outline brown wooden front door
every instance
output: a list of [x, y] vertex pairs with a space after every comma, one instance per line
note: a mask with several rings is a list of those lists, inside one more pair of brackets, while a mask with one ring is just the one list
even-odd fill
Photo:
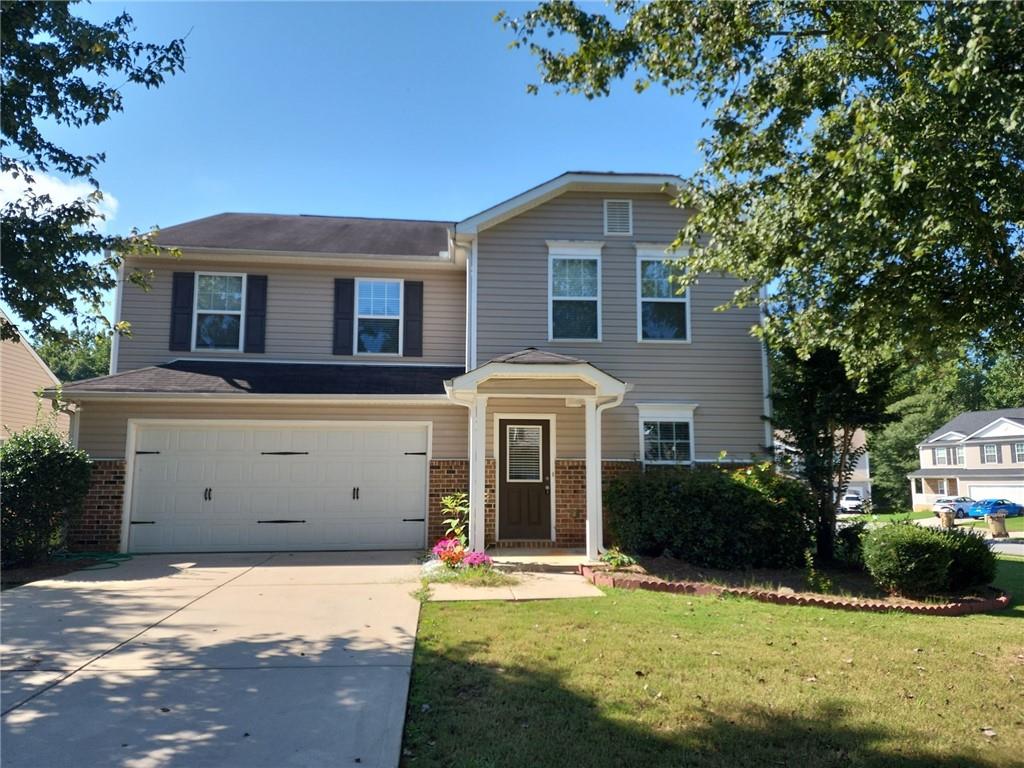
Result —
[[498, 500], [499, 540], [524, 539], [551, 539], [550, 424], [547, 420], [516, 419], [501, 419], [499, 425]]

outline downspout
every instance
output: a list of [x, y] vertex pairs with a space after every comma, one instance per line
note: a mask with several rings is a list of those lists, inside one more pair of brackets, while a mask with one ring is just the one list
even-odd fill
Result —
[[625, 393], [632, 389], [632, 385], [627, 384], [624, 392], [617, 395], [609, 401], [596, 406], [598, 428], [596, 436], [599, 467], [600, 488], [599, 493], [600, 514], [598, 518], [598, 552], [602, 554], [605, 550], [604, 544], [603, 516], [603, 448], [602, 441], [603, 421], [603, 413], [622, 404]]
[[[121, 309], [122, 301], [122, 295], [124, 280], [124, 268], [125, 264], [123, 256], [119, 263], [117, 273], [117, 280], [115, 288], [115, 292], [113, 314], [113, 321], [114, 327], [120, 320]], [[120, 340], [120, 336], [115, 327], [111, 340], [109, 371], [110, 375], [118, 373], [117, 367], [119, 352]], [[109, 257], [110, 252], [108, 249], [105, 254]]]

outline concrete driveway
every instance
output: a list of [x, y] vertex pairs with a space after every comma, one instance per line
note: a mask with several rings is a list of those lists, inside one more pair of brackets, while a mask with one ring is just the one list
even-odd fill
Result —
[[79, 572], [2, 593], [2, 766], [89, 767], [151, 768], [173, 766], [232, 768], [331, 766], [392, 766], [398, 763], [419, 604], [411, 595], [420, 572], [413, 553], [367, 552], [353, 553], [200, 554], [139, 556], [111, 570]]

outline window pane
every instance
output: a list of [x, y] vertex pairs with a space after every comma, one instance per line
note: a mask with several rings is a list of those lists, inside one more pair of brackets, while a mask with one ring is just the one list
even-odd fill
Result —
[[358, 305], [358, 314], [364, 316], [387, 316], [396, 317], [400, 315], [401, 284], [397, 281], [371, 281], [359, 283]]
[[239, 346], [240, 324], [240, 315], [197, 314], [196, 348], [215, 349], [230, 349], [237, 350]]
[[593, 300], [578, 301], [554, 300], [552, 304], [552, 338], [567, 339], [597, 339], [597, 302]]
[[690, 426], [688, 422], [644, 422], [643, 428], [645, 461], [652, 462], [661, 462], [682, 463], [690, 461], [690, 448], [689, 444]]
[[541, 466], [541, 438], [542, 428], [538, 426], [508, 426], [507, 431], [507, 480], [536, 481], [541, 480], [542, 471]]
[[682, 302], [643, 302], [641, 309], [642, 339], [668, 339], [683, 340], [687, 339], [686, 316], [686, 304]]
[[669, 276], [680, 276], [684, 273], [675, 266], [673, 262], [666, 263], [662, 261], [650, 260], [641, 260], [641, 297], [646, 298], [683, 298], [683, 294], [679, 292], [680, 285], [670, 283]]
[[593, 259], [566, 259], [558, 258], [553, 261], [552, 289], [554, 297], [597, 297], [597, 261]]
[[367, 319], [360, 319], [358, 323], [358, 338], [357, 351], [367, 353], [384, 353], [397, 354], [399, 350], [399, 320]]
[[199, 275], [197, 293], [197, 310], [218, 310], [241, 311], [243, 277], [237, 276]]

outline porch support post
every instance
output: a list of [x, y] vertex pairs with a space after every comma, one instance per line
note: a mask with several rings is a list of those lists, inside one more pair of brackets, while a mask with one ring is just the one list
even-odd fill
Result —
[[596, 398], [588, 397], [585, 401], [585, 444], [586, 474], [586, 555], [589, 560], [598, 560], [603, 544], [602, 527], [601, 459], [601, 426], [600, 412], [597, 408]]
[[483, 551], [485, 547], [485, 506], [486, 428], [487, 396], [476, 396], [470, 408], [470, 501], [469, 524], [469, 545], [472, 550]]

